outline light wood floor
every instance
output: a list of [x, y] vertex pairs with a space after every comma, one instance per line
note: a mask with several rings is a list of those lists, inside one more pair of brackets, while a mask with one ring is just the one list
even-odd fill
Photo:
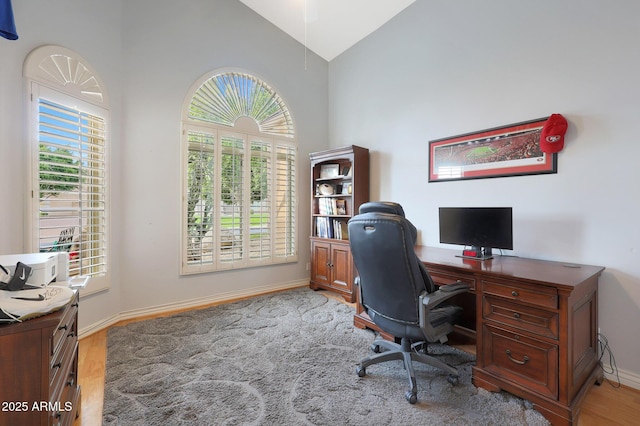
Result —
[[[81, 413], [79, 419], [75, 422], [75, 426], [92, 426], [101, 424], [104, 394], [104, 383], [106, 363], [106, 353], [107, 331], [103, 330], [82, 338], [79, 343], [79, 383], [81, 387]], [[600, 386], [594, 385], [588, 393], [582, 408], [582, 412], [578, 420], [577, 426], [630, 425], [636, 425], [640, 423], [640, 391], [623, 386], [619, 388], [614, 388], [606, 381]], [[145, 317], [116, 324], [122, 325], [151, 317]], [[152, 317], [166, 316], [178, 312], [175, 311]], [[333, 295], [325, 292], [328, 297]], [[340, 297], [335, 299], [343, 301]]]

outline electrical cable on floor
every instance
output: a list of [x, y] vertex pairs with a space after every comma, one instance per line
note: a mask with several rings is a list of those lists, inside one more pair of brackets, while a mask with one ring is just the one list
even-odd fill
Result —
[[[600, 352], [599, 363], [605, 373], [613, 375], [615, 374], [617, 382], [612, 381], [605, 375], [604, 377], [610, 384], [613, 388], [620, 388], [621, 385], [618, 370], [613, 353], [606, 338], [602, 333], [597, 333]], [[606, 369], [602, 361], [603, 356], [607, 353], [609, 357], [609, 361], [610, 371]]]

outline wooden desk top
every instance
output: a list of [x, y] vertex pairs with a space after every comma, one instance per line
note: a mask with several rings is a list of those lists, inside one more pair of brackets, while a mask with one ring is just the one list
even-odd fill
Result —
[[457, 257], [462, 251], [426, 246], [416, 246], [415, 250], [419, 258], [427, 265], [431, 264], [435, 267], [453, 270], [498, 277], [499, 278], [512, 277], [540, 284], [550, 284], [556, 287], [566, 287], [571, 289], [593, 276], [599, 276], [605, 268], [600, 266], [584, 265], [509, 256], [496, 256], [492, 259], [484, 260], [479, 260]]

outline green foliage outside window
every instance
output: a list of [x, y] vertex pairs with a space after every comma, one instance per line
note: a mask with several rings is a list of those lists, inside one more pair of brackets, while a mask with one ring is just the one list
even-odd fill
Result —
[[40, 198], [47, 198], [57, 196], [60, 192], [71, 191], [77, 189], [79, 180], [78, 173], [78, 160], [74, 160], [72, 152], [68, 149], [51, 147], [44, 144], [39, 144], [40, 158], [39, 164], [40, 188]]

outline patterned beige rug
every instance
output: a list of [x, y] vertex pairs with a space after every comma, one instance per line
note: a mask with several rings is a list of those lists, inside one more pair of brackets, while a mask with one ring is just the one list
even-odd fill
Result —
[[374, 332], [353, 328], [353, 308], [308, 289], [296, 289], [209, 308], [112, 328], [108, 333], [107, 367], [103, 421], [105, 425], [431, 425], [547, 425], [546, 420], [525, 401], [505, 393], [491, 393], [474, 387], [471, 383], [472, 356], [447, 346], [432, 346], [430, 352], [439, 353], [444, 361], [458, 366], [461, 372], [459, 386], [450, 386], [445, 373], [427, 366], [416, 365], [418, 384], [418, 404], [410, 405], [403, 396], [409, 382], [399, 361], [369, 367], [365, 378], [358, 377], [354, 369], [359, 360], [369, 354], [369, 347], [374, 338]]

